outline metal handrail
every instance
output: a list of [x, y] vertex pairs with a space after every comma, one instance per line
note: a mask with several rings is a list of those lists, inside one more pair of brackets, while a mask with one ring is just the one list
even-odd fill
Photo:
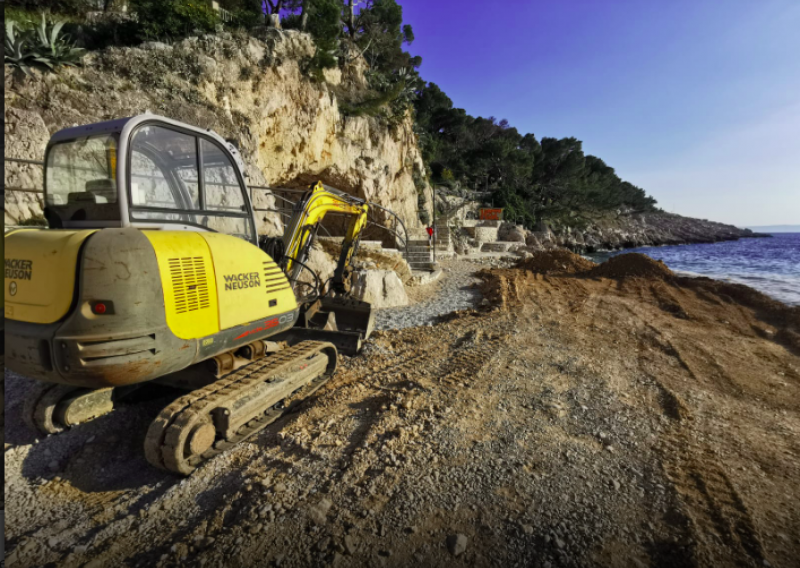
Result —
[[10, 158], [4, 157], [4, 161], [10, 162], [25, 163], [36, 165], [44, 166], [44, 162], [35, 160], [16, 158]]
[[[387, 227], [375, 221], [369, 221], [374, 225], [387, 231], [394, 235], [396, 245], [403, 255], [403, 256], [408, 262], [408, 233], [404, 222], [398, 215], [389, 209], [375, 203], [368, 202], [370, 212], [375, 208], [380, 210], [389, 215], [394, 224], [394, 229], [391, 230]], [[402, 228], [402, 235], [398, 231], [398, 223], [400, 228]]]
[[[12, 187], [6, 187], [4, 181], [2, 187], [2, 192], [9, 191], [23, 193], [44, 193], [44, 189], [34, 188], [29, 188], [10, 186]], [[12, 158], [4, 157], [4, 162], [10, 162], [37, 165], [43, 167], [45, 162], [41, 161], [18, 158]]]

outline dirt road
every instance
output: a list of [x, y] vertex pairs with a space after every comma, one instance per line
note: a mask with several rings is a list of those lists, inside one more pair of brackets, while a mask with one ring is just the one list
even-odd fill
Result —
[[559, 259], [544, 274], [514, 269], [483, 272], [482, 292], [492, 305], [453, 314], [435, 325], [379, 332], [359, 357], [342, 360], [339, 374], [294, 414], [285, 417], [254, 440], [216, 458], [186, 481], [149, 469], [140, 452], [147, 424], [173, 394], [147, 391], [108, 416], [37, 442], [19, 423], [20, 403], [28, 384], [23, 379], [7, 375], [6, 529], [9, 566], [253, 566], [688, 566], [796, 566], [800, 544], [800, 309], [788, 309], [742, 287], [675, 278], [653, 266], [613, 267], [616, 278], [605, 278], [583, 264], [574, 269], [582, 274], [553, 274], [570, 267]]

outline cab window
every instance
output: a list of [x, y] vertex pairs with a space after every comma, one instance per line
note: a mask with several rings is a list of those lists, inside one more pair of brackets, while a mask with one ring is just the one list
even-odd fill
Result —
[[118, 138], [116, 134], [105, 134], [79, 138], [55, 144], [48, 148], [45, 169], [45, 215], [52, 226], [59, 226], [66, 221], [120, 221], [117, 190], [116, 171]]
[[155, 220], [193, 225], [255, 241], [255, 233], [245, 197], [235, 166], [225, 150], [215, 143], [199, 137], [162, 126], [147, 125], [138, 129], [132, 138], [130, 160], [130, 207], [132, 220]]

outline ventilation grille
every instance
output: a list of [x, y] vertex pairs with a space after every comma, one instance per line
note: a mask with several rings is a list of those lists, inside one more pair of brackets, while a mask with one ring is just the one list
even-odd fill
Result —
[[266, 292], [269, 294], [284, 290], [291, 289], [291, 287], [282, 269], [281, 269], [273, 262], [264, 262], [264, 270], [263, 270]]
[[205, 263], [203, 257], [183, 257], [169, 259], [169, 264], [175, 302], [175, 309], [178, 314], [210, 308], [209, 294]]

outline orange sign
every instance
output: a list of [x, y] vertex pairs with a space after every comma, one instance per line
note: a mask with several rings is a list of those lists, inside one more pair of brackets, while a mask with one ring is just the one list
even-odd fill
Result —
[[501, 220], [503, 208], [480, 208], [480, 220]]

